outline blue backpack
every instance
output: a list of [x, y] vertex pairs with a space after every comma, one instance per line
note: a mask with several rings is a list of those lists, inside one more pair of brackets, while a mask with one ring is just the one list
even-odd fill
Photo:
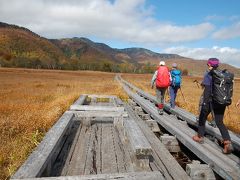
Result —
[[171, 85], [175, 87], [180, 87], [181, 85], [182, 79], [181, 75], [181, 71], [177, 69], [173, 69], [175, 70], [171, 70], [171, 73], [172, 81]]

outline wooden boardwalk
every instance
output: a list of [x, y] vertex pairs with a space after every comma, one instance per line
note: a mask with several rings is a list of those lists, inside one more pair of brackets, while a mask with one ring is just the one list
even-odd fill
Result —
[[[197, 125], [192, 121], [196, 121], [196, 117], [188, 112], [179, 108], [174, 109], [169, 108], [169, 104], [165, 104], [164, 109], [169, 112], [177, 116], [175, 116], [164, 113], [165, 114], [161, 116], [159, 115], [155, 106], [156, 98], [146, 93], [129, 83], [125, 81], [118, 77], [118, 78], [122, 84], [124, 89], [133, 100], [140, 106], [149, 114], [163, 127], [170, 133], [176, 136], [179, 141], [191, 151], [198, 156], [201, 160], [205, 162], [220, 176], [225, 179], [240, 179], [240, 158], [232, 154], [230, 155], [224, 155], [221, 150], [218, 144], [205, 138], [206, 139], [204, 144], [197, 143], [192, 140], [192, 136], [196, 134], [196, 132], [188, 126], [188, 123]], [[233, 140], [234, 146], [236, 151], [239, 152], [238, 148], [240, 143], [240, 138], [235, 135], [231, 132], [231, 137]], [[214, 132], [216, 138], [220, 138], [219, 132], [216, 128], [212, 129], [208, 127], [207, 130], [210, 134]], [[186, 121], [177, 120], [180, 118]]]
[[[116, 78], [130, 97], [129, 103], [124, 103], [117, 96], [99, 95], [81, 95], [77, 101], [69, 108], [49, 131], [39, 145], [26, 161], [12, 177], [11, 179], [22, 179], [61, 180], [66, 179], [70, 180], [81, 179], [136, 179], [152, 180], [157, 179], [177, 180], [194, 179], [240, 179], [240, 159], [236, 154], [224, 155], [221, 151], [222, 148], [217, 143], [206, 138], [204, 144], [199, 144], [193, 141], [191, 137], [196, 133], [193, 127], [197, 125], [196, 118], [194, 115], [180, 108], [171, 109], [168, 103], [164, 105], [165, 113], [160, 117], [155, 106], [156, 100], [154, 96], [148, 94], [117, 76]], [[182, 151], [183, 155], [185, 151], [192, 154], [193, 158], [186, 161], [185, 166], [176, 158]], [[206, 129], [207, 133], [215, 139], [220, 139], [221, 137], [217, 129], [207, 125]], [[231, 132], [231, 138], [232, 138], [235, 151], [239, 152], [240, 142], [240, 138]], [[195, 161], [194, 154], [201, 162]]]
[[[35, 179], [39, 177], [46, 179], [52, 177], [57, 177], [61, 179], [76, 177], [79, 179], [100, 179], [103, 177], [122, 179], [190, 179], [186, 173], [155, 135], [149, 129], [147, 133], [137, 122], [137, 120], [132, 114], [130, 117], [128, 109], [121, 100], [114, 96], [88, 95], [82, 95], [59, 120], [47, 134], [42, 142], [15, 174], [11, 179], [19, 179], [30, 178]], [[158, 158], [162, 154], [165, 158]], [[156, 140], [151, 140], [153, 136]], [[159, 145], [153, 145], [153, 142]]]

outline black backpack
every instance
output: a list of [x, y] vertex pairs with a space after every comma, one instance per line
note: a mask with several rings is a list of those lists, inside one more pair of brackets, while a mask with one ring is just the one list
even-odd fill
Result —
[[234, 79], [234, 74], [226, 70], [227, 69], [223, 70], [216, 69], [212, 71], [212, 81], [213, 79], [212, 89], [213, 101], [217, 102], [219, 104], [227, 106], [231, 104], [232, 102], [233, 87]]

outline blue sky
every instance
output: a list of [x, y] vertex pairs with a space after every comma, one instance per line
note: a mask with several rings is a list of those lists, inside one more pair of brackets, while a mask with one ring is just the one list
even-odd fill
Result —
[[40, 0], [36, 1], [32, 0], [0, 0], [0, 21], [12, 24], [23, 26], [42, 36], [48, 38], [85, 37], [97, 42], [105, 43], [114, 48], [140, 47], [149, 49], [159, 53], [175, 53], [186, 57], [190, 57], [196, 59], [207, 59], [210, 57], [217, 57], [223, 62], [240, 68], [240, 0], [201, 0], [197, 1], [191, 0], [67, 0]]

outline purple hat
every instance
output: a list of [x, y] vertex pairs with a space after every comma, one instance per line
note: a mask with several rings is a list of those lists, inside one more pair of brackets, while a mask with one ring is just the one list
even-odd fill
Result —
[[177, 63], [173, 63], [172, 66], [174, 68], [178, 67], [177, 66]]
[[219, 63], [219, 60], [216, 58], [209, 58], [207, 62], [207, 64], [211, 66], [212, 67], [218, 67]]

